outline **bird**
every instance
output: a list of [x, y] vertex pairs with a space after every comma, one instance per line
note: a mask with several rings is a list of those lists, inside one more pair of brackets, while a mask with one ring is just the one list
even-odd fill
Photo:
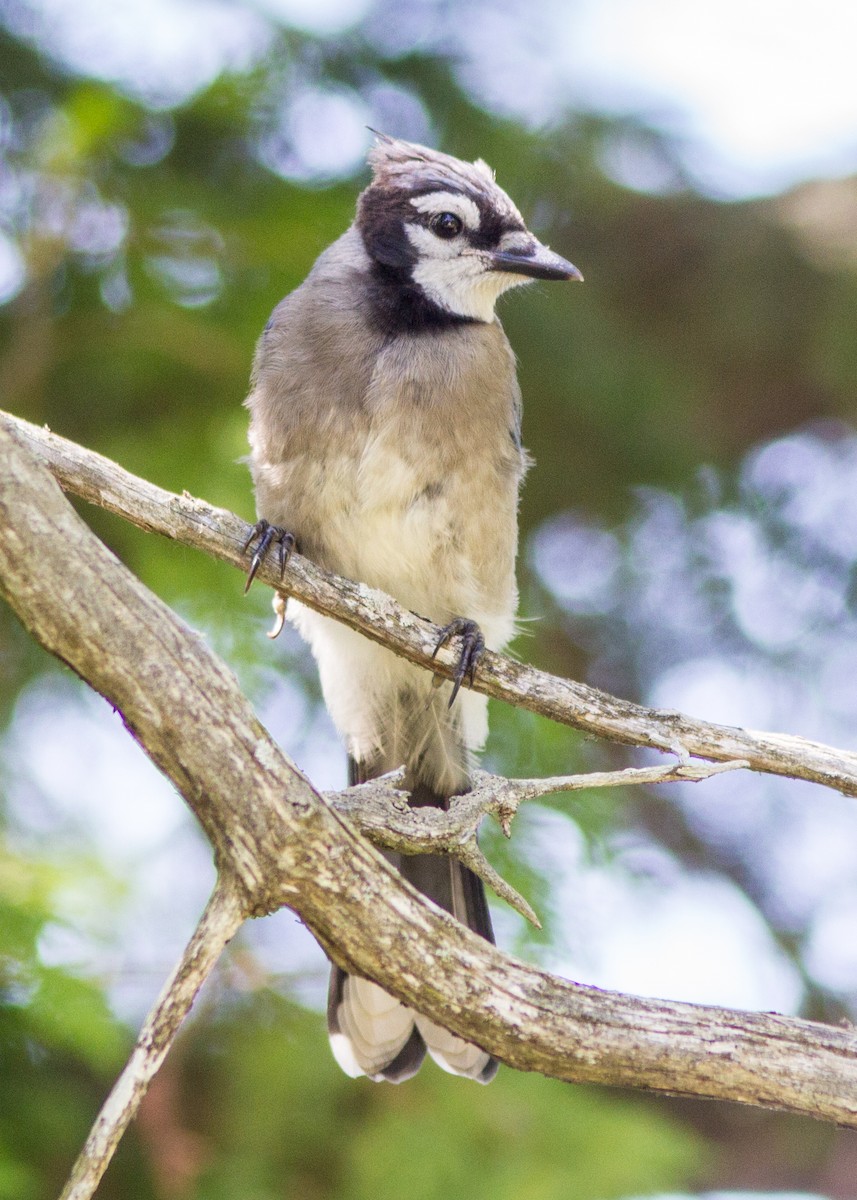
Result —
[[[250, 464], [258, 517], [245, 548], [252, 551], [247, 587], [267, 554], [277, 552], [282, 572], [295, 547], [319, 566], [393, 595], [403, 606], [444, 627], [439, 643], [459, 641], [455, 679], [444, 682], [343, 625], [291, 601], [288, 614], [316, 658], [325, 704], [347, 748], [350, 784], [363, 783], [403, 766], [410, 805], [447, 808], [452, 797], [468, 792], [475, 754], [487, 737], [487, 697], [469, 690], [484, 646], [501, 651], [514, 633], [518, 598], [515, 571], [519, 487], [529, 462], [521, 440], [521, 397], [513, 352], [494, 309], [501, 293], [532, 280], [581, 280], [579, 269], [536, 239], [484, 160], [466, 161], [421, 145], [377, 133], [368, 157], [372, 180], [358, 198], [353, 224], [317, 258], [306, 279], [277, 305], [257, 345], [248, 397]], [[487, 1084], [497, 1072], [497, 1059], [388, 995], [379, 985], [332, 965], [328, 1004], [328, 1029], [333, 1055], [348, 1075], [399, 1083], [416, 1074], [427, 1052], [442, 1069]], [[407, 881], [490, 943], [494, 936], [482, 880], [452, 857], [387, 855]]]

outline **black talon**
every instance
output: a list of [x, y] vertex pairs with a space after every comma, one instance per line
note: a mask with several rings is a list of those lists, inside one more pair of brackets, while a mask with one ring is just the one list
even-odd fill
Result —
[[463, 641], [454, 676], [454, 684], [448, 707], [452, 707], [465, 676], [469, 678], [470, 687], [473, 686], [476, 668], [485, 648], [484, 637], [477, 623], [465, 618], [457, 617], [444, 627], [433, 651], [432, 658], [436, 656], [439, 649], [455, 636], [460, 636]]
[[284, 576], [287, 563], [296, 546], [296, 536], [279, 526], [272, 525], [264, 519], [260, 519], [252, 527], [242, 549], [245, 554], [254, 541], [258, 538], [259, 542], [254, 552], [245, 582], [244, 593], [248, 592], [251, 585], [272, 544], [278, 545], [278, 559], [280, 570], [280, 578]]

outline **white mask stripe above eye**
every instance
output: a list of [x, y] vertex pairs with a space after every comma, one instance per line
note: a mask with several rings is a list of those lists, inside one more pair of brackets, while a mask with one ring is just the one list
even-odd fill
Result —
[[438, 214], [444, 212], [450, 212], [460, 217], [469, 230], [474, 231], [479, 229], [481, 218], [480, 211], [476, 203], [469, 198], [458, 193], [439, 191], [411, 198], [410, 202], [420, 213]]

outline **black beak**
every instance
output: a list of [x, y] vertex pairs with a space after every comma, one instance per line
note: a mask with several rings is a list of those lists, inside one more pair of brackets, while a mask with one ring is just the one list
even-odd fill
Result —
[[583, 281], [583, 275], [575, 266], [534, 239], [526, 251], [510, 252], [498, 251], [491, 254], [491, 266], [493, 270], [522, 275], [538, 279], [548, 280]]

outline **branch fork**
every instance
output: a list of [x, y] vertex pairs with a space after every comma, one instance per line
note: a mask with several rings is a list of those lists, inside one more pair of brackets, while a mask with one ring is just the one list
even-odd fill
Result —
[[691, 760], [684, 753], [677, 763], [662, 766], [576, 774], [549, 778], [511, 779], [481, 771], [473, 771], [471, 791], [450, 799], [448, 810], [424, 807], [411, 809], [407, 792], [403, 790], [404, 773], [401, 769], [339, 792], [325, 794], [325, 799], [336, 809], [351, 818], [363, 834], [377, 847], [405, 854], [427, 853], [446, 854], [459, 859], [515, 910], [538, 929], [542, 926], [530, 903], [499, 874], [482, 853], [476, 836], [484, 816], [492, 815], [507, 838], [511, 836], [511, 823], [522, 802], [553, 794], [589, 789], [701, 781], [722, 773], [748, 767], [746, 759], [717, 764]]

